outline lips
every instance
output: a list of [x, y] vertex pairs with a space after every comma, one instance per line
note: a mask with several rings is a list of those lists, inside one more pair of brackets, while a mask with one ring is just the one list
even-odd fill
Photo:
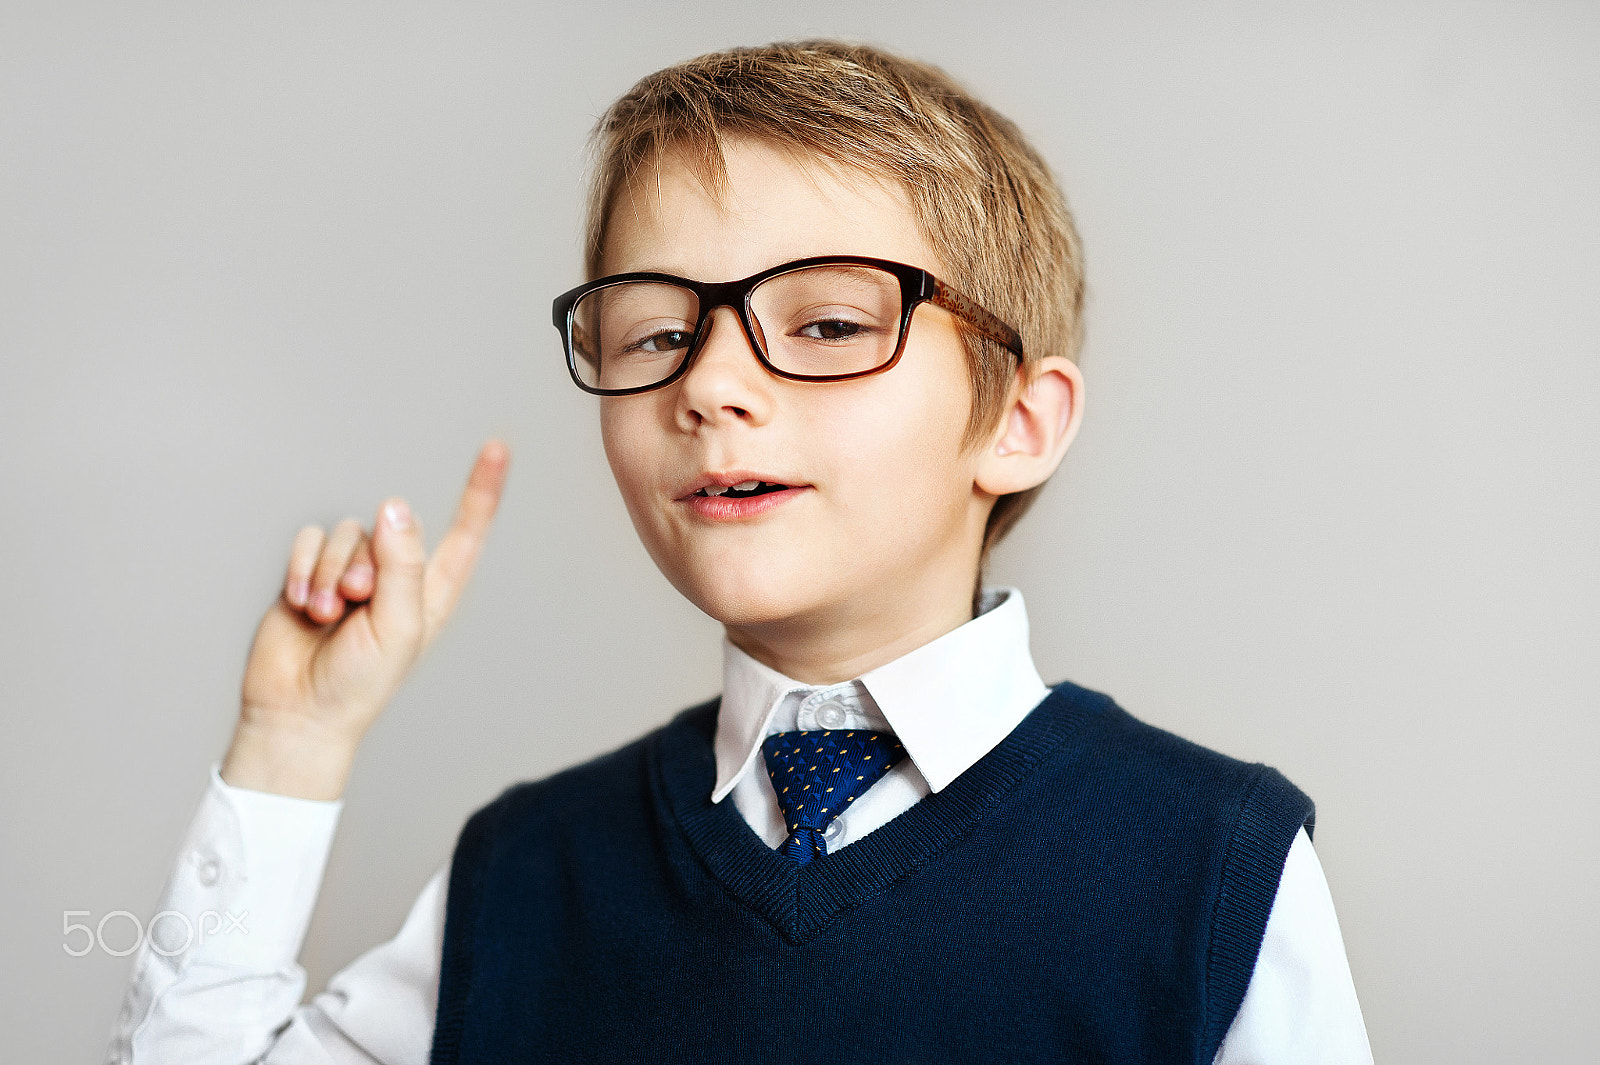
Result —
[[808, 489], [808, 485], [792, 483], [780, 476], [741, 470], [704, 474], [677, 496], [678, 502], [686, 504], [692, 512], [704, 519], [721, 522], [749, 519], [765, 513], [798, 496]]
[[746, 498], [786, 489], [791, 486], [768, 481], [752, 479], [732, 486], [709, 485], [698, 490], [694, 495], [710, 497]]
[[745, 469], [705, 472], [682, 487], [674, 496], [681, 502], [691, 497], [714, 498], [745, 498], [805, 486], [802, 482], [771, 473]]

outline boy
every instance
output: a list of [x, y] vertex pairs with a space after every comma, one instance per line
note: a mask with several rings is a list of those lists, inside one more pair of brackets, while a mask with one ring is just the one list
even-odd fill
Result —
[[1308, 841], [1311, 802], [1274, 771], [1229, 760], [1136, 722], [1104, 697], [1066, 683], [1047, 690], [1033, 667], [1021, 594], [978, 588], [983, 558], [1062, 459], [1081, 419], [1083, 384], [1075, 364], [1083, 279], [1073, 223], [1046, 168], [1013, 127], [932, 69], [869, 49], [818, 41], [710, 55], [645, 79], [602, 118], [584, 284], [555, 301], [572, 380], [600, 398], [604, 449], [640, 538], [674, 587], [726, 627], [724, 695], [606, 757], [507, 792], [475, 815], [395, 939], [355, 962], [306, 1008], [295, 959], [358, 740], [448, 613], [472, 567], [498, 498], [509, 455], [495, 442], [480, 453], [455, 525], [429, 561], [403, 501], [386, 502], [369, 538], [354, 521], [297, 536], [282, 597], [264, 619], [247, 667], [240, 724], [187, 843], [163, 910], [251, 910], [252, 936], [142, 954], [113, 1049], [121, 1060], [462, 1062], [496, 1060], [1370, 1061], [1327, 890]]

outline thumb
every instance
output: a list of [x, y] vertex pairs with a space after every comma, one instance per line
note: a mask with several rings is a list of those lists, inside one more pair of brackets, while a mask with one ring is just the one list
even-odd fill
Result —
[[376, 572], [370, 607], [374, 635], [379, 645], [387, 650], [397, 646], [414, 646], [420, 641], [423, 630], [423, 580], [426, 557], [419, 525], [404, 498], [391, 498], [382, 505], [374, 529], [372, 546]]

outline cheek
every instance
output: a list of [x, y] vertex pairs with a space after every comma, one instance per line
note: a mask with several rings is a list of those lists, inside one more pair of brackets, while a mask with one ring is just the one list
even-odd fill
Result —
[[965, 377], [951, 383], [947, 374], [908, 374], [899, 382], [891, 382], [891, 375], [910, 367], [900, 365], [881, 378], [885, 385], [898, 384], [879, 395], [865, 394], [816, 430], [840, 442], [833, 452], [842, 483], [850, 484], [850, 504], [872, 514], [875, 521], [893, 525], [909, 514], [926, 514], [955, 505], [963, 505], [970, 493], [974, 457], [961, 449], [968, 409]]
[[602, 444], [611, 471], [630, 514], [634, 514], [645, 493], [650, 465], [649, 436], [644, 430], [646, 422], [642, 404], [622, 402], [615, 398], [602, 398], [600, 416]]

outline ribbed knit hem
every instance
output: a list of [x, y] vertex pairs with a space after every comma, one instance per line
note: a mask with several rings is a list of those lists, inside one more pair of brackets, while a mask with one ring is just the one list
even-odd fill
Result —
[[1239, 1009], [1252, 976], [1289, 849], [1299, 828], [1314, 824], [1314, 804], [1278, 771], [1260, 764], [1257, 777], [1242, 802], [1226, 860], [1212, 920], [1210, 949], [1207, 964], [1207, 1017], [1204, 1047], [1208, 1056], [1215, 1053]]

